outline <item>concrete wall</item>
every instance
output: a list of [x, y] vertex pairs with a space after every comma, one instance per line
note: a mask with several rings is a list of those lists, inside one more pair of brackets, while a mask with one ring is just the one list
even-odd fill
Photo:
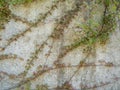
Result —
[[[12, 16], [9, 21], [5, 25], [5, 29], [0, 31], [0, 90], [11, 90], [9, 89], [18, 90], [33, 90], [31, 89], [45, 90], [52, 89], [57, 90], [67, 88], [64, 90], [119, 90], [120, 88], [120, 28], [119, 30], [120, 22], [115, 31], [110, 36], [110, 38], [106, 44], [102, 45], [96, 44], [94, 50], [93, 48], [89, 53], [84, 52], [85, 46], [80, 46], [71, 50], [67, 51], [65, 47], [75, 42], [74, 41], [82, 36], [81, 32], [81, 28], [77, 28], [77, 24], [85, 22], [86, 17], [88, 10], [86, 7], [86, 3], [80, 3], [73, 0], [47, 0], [39, 1], [39, 0], [30, 4], [14, 6], [10, 6], [11, 13]], [[101, 14], [102, 8], [100, 5], [96, 10], [97, 19]], [[75, 4], [81, 5], [79, 10], [76, 9]]]

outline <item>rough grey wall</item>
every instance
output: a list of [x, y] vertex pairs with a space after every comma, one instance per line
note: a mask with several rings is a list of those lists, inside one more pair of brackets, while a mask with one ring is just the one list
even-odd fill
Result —
[[[83, 31], [75, 26], [78, 24], [84, 22], [88, 11], [85, 6], [85, 3], [81, 5], [79, 10], [76, 9], [75, 5], [77, 0], [65, 0], [67, 1], [61, 0], [45, 0], [41, 1], [37, 1], [27, 5], [9, 6], [13, 16], [5, 25], [5, 29], [0, 31], [0, 90], [8, 90], [12, 89], [16, 90], [17, 89], [24, 90], [35, 89], [39, 88], [39, 90], [43, 90], [52, 89], [58, 90], [58, 88], [66, 88], [66, 90], [72, 90], [70, 89], [81, 90], [120, 90], [120, 32], [119, 28], [120, 24], [118, 22], [118, 26], [115, 32], [110, 36], [110, 40], [104, 45], [96, 45], [94, 49], [90, 52], [86, 54], [84, 51], [85, 46], [80, 46], [71, 50], [66, 51], [65, 46], [69, 45], [73, 43], [75, 39], [80, 38], [82, 34], [79, 32]], [[96, 10], [97, 19], [101, 14], [102, 7], [99, 6]], [[77, 3], [79, 5], [81, 3]]]

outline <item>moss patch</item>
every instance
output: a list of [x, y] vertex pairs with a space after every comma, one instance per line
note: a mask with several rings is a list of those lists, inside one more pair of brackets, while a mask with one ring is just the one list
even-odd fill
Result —
[[0, 0], [0, 29], [4, 28], [4, 25], [3, 24], [8, 21], [11, 16], [11, 13], [9, 9], [9, 5], [18, 5], [28, 3], [30, 3], [35, 0]]

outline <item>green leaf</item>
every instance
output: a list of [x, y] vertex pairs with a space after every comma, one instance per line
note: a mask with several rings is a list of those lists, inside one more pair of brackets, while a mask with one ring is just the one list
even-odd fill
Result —
[[110, 5], [110, 0], [104, 0], [105, 5], [108, 6]]

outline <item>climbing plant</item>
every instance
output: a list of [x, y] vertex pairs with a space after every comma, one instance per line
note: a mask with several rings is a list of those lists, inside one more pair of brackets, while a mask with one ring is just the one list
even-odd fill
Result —
[[[79, 24], [78, 26], [81, 28], [84, 35], [82, 35], [80, 39], [75, 40], [74, 43], [68, 46], [64, 49], [64, 47], [60, 48], [64, 51], [66, 50], [67, 51], [71, 50], [81, 45], [85, 45], [87, 46], [87, 50], [90, 50], [96, 43], [105, 44], [107, 40], [108, 40], [110, 35], [115, 29], [117, 24], [116, 21], [120, 15], [119, 16], [120, 6], [120, 0], [83, 0], [88, 13], [86, 14], [89, 14], [85, 17], [85, 21]], [[71, 10], [67, 11], [60, 19], [61, 20], [56, 21], [57, 23], [51, 37], [55, 39], [61, 39], [61, 38], [63, 35], [64, 29], [68, 27], [70, 23], [78, 14], [80, 10], [80, 5], [82, 4], [76, 3], [76, 7]], [[0, 0], [0, 27], [4, 26], [3, 25], [3, 22], [5, 22], [9, 20], [11, 13], [9, 9], [9, 6], [12, 5], [16, 5], [28, 3], [29, 3], [35, 0]], [[25, 67], [25, 71], [20, 75], [23, 75], [25, 77], [28, 73], [28, 72], [31, 68], [33, 64], [33, 61], [37, 59], [39, 52], [41, 52], [41, 48], [46, 44], [46, 42], [41, 45], [41, 46], [37, 48], [33, 54], [32, 54]], [[47, 70], [45, 71], [43, 67], [43, 70], [39, 70], [31, 77], [20, 82], [21, 83], [17, 86], [19, 87], [33, 79], [36, 78], [44, 72], [47, 72]], [[43, 15], [44, 17], [41, 19], [40, 17], [40, 21], [45, 20], [46, 17], [51, 14], [52, 10], [53, 12], [56, 7], [57, 9], [57, 3], [62, 1], [64, 0], [58, 0], [55, 5], [52, 6], [50, 10]], [[17, 38], [12, 38], [9, 44], [18, 38], [23, 35], [24, 37], [24, 33], [30, 30], [30, 28], [23, 33], [17, 36], [18, 35], [14, 36]], [[61, 53], [56, 61], [59, 62], [59, 58], [61, 58], [65, 56], [66, 52], [62, 52], [61, 50]], [[71, 88], [69, 84], [67, 83], [61, 88]], [[43, 90], [43, 88], [47, 89], [46, 86], [39, 86], [38, 84], [37, 88], [41, 90], [41, 87]], [[27, 86], [26, 84], [26, 88], [29, 90], [30, 87], [29, 82]], [[99, 13], [98, 7], [102, 12], [102, 14]], [[80, 66], [81, 65], [85, 62], [83, 62], [84, 61], [80, 62]], [[61, 65], [59, 63], [55, 65], [57, 66]], [[80, 2], [80, 0], [75, 0], [78, 1]], [[98, 17], [99, 15], [100, 14], [100, 17]], [[70, 78], [69, 82], [71, 80]], [[35, 25], [31, 26], [32, 27]], [[85, 61], [85, 59], [83, 60]], [[51, 50], [50, 51], [51, 53]], [[45, 65], [44, 66], [45, 68]]]
[[[117, 19], [119, 19], [120, 13], [119, 14], [120, 10], [120, 0], [97, 0], [89, 1], [89, 0], [86, 2], [86, 6], [88, 10], [88, 15], [87, 19], [84, 23], [80, 24], [79, 25], [80, 28], [82, 28], [82, 30], [84, 33], [84, 34], [81, 39], [75, 40], [75, 42], [73, 44], [69, 45], [67, 49], [70, 50], [77, 47], [81, 45], [86, 45], [88, 50], [89, 47], [89, 49], [97, 43], [102, 44], [104, 45], [107, 41], [109, 39], [109, 35], [113, 33], [112, 32], [115, 30], [117, 23]], [[99, 19], [99, 17], [98, 17], [100, 13], [97, 12], [99, 12], [101, 11], [95, 9], [97, 8], [95, 7], [99, 8], [97, 6], [102, 9], [102, 14]], [[98, 13], [99, 14], [95, 14], [97, 13]], [[96, 17], [97, 15], [97, 19]]]

